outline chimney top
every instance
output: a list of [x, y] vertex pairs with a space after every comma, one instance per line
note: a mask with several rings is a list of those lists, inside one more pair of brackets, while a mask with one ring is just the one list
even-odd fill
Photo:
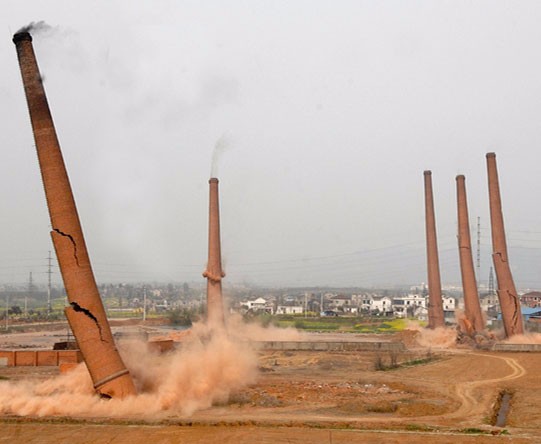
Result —
[[21, 41], [26, 40], [31, 42], [32, 41], [32, 37], [29, 32], [24, 31], [22, 32], [15, 33], [12, 40], [16, 44]]
[[496, 157], [496, 154], [493, 152], [489, 152], [491, 153], [487, 153], [486, 156], [487, 158]]
[[429, 170], [425, 170], [424, 173], [425, 176], [427, 176], [431, 175], [431, 171]]
[[457, 175], [456, 178], [457, 182], [459, 180], [465, 180], [465, 176], [461, 174], [459, 175]]
[[210, 178], [209, 181], [209, 183], [217, 183], [219, 182], [217, 178]]

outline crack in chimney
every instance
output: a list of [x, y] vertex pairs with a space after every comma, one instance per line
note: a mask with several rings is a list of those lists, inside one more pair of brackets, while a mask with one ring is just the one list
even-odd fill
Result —
[[60, 229], [56, 228], [53, 227], [53, 231], [54, 231], [62, 236], [67, 237], [69, 238], [73, 246], [74, 250], [74, 258], [78, 267], [80, 266], [78, 259], [77, 252], [77, 245], [74, 239], [70, 234], [62, 232]]
[[500, 259], [502, 263], [506, 263], [507, 262], [504, 258], [502, 253], [500, 252], [495, 252], [494, 251], [493, 256], [498, 256]]
[[[518, 320], [521, 315], [520, 305], [518, 296], [512, 293], [508, 290], [505, 290], [505, 293], [510, 299], [514, 309], [511, 317], [512, 321], [512, 332], [509, 333], [508, 336], [511, 336], [515, 334], [515, 328], [517, 324]], [[504, 258], [503, 254], [500, 252], [494, 252], [493, 257], [498, 257], [501, 263], [508, 263]], [[500, 293], [499, 289], [498, 291], [499, 295]]]
[[79, 312], [83, 313], [87, 316], [92, 320], [94, 321], [99, 331], [100, 340], [103, 342], [107, 342], [107, 341], [103, 339], [102, 333], [102, 329], [99, 323], [97, 318], [93, 315], [91, 311], [85, 308], [80, 306], [77, 302], [70, 302], [71, 307], [73, 308], [75, 312]]
[[[520, 308], [520, 304], [518, 301], [518, 297], [510, 292], [511, 291], [507, 291], [508, 296], [510, 297], [514, 307], [514, 311], [512, 316], [513, 322], [514, 320], [513, 327], [517, 326], [516, 325], [518, 317], [522, 315]], [[515, 334], [515, 329], [513, 328], [513, 334]]]

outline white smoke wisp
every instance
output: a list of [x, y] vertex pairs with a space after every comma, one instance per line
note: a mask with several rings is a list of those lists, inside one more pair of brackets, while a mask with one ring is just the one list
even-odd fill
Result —
[[84, 364], [65, 374], [42, 382], [30, 381], [13, 382], [0, 381], [0, 414], [44, 416], [109, 417], [130, 417], [146, 419], [158, 419], [172, 415], [187, 417], [199, 410], [208, 408], [217, 402], [226, 402], [230, 394], [252, 384], [257, 379], [257, 356], [248, 344], [232, 340], [224, 335], [212, 334], [201, 327], [199, 332], [195, 332], [179, 351], [161, 355], [148, 349], [145, 343], [135, 342], [126, 344], [122, 352], [123, 358], [135, 381], [139, 395], [123, 399], [101, 400], [94, 392], [89, 374]]
[[218, 177], [218, 168], [219, 162], [224, 152], [231, 148], [231, 139], [224, 133], [216, 142], [213, 151], [212, 156], [210, 177], [214, 178]]

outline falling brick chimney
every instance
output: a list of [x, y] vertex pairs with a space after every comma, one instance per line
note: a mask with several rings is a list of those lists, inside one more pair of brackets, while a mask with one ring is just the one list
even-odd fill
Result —
[[428, 328], [434, 329], [438, 327], [444, 327], [445, 324], [442, 297], [437, 242], [432, 185], [431, 171], [424, 171], [425, 201], [426, 234], [427, 248], [428, 292], [429, 290], [428, 315]]
[[105, 397], [122, 397], [135, 394], [135, 388], [131, 377], [116, 348], [94, 277], [86, 247], [73, 195], [49, 108], [32, 44], [32, 36], [27, 32], [21, 32], [14, 35], [13, 40], [16, 46], [38, 157], [52, 228], [51, 234], [70, 306], [65, 309], [66, 316], [77, 341], [93, 382], [96, 392]]
[[465, 309], [465, 319], [461, 326], [466, 334], [471, 334], [483, 332], [484, 327], [484, 321], [482, 316], [478, 293], [474, 270], [469, 223], [469, 219], [464, 175], [459, 175], [456, 177], [457, 187], [457, 203], [458, 225], [458, 243]]
[[524, 334], [520, 302], [515, 286], [509, 264], [508, 257], [501, 201], [497, 168], [495, 153], [486, 153], [488, 178], [493, 254], [492, 254], [498, 285], [498, 296], [500, 304], [505, 333], [508, 338], [514, 335]]
[[221, 256], [220, 226], [219, 211], [219, 194], [218, 185], [219, 181], [216, 177], [209, 180], [210, 191], [209, 200], [209, 231], [208, 260], [207, 267], [203, 275], [207, 280], [207, 321], [209, 326], [216, 328], [222, 328], [224, 325], [224, 312], [222, 292], [222, 278], [226, 276], [222, 269]]

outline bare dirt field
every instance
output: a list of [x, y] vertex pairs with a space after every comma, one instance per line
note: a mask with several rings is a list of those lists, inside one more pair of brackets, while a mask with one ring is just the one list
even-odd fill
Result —
[[[130, 417], [118, 419], [61, 417], [51, 418], [24, 417], [5, 415], [0, 419], [0, 442], [24, 442], [31, 443], [60, 442], [129, 444], [152, 443], [283, 443], [317, 442], [326, 443], [505, 443], [539, 443], [538, 431], [541, 426], [541, 381], [537, 373], [541, 363], [541, 353], [508, 353], [459, 349], [441, 350], [416, 348], [396, 354], [367, 352], [258, 351], [259, 376], [256, 382], [231, 394], [228, 400], [184, 417], [171, 415], [152, 422]], [[49, 378], [58, 373], [56, 368], [0, 368], [0, 376], [12, 380]], [[493, 426], [498, 409], [498, 401], [502, 390], [511, 394], [510, 406], [503, 427]], [[376, 367], [384, 367], [393, 363], [404, 364], [392, 369], [377, 372]]]

